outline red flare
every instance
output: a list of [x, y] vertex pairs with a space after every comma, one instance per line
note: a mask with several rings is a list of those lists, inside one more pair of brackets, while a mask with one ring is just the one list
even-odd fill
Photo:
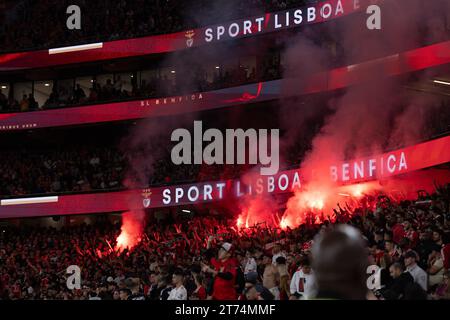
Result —
[[121, 234], [117, 237], [116, 242], [116, 251], [121, 252], [126, 249], [130, 250], [136, 246], [141, 240], [143, 232], [143, 227], [144, 213], [141, 211], [136, 211], [134, 212], [127, 212], [122, 214], [122, 221]]

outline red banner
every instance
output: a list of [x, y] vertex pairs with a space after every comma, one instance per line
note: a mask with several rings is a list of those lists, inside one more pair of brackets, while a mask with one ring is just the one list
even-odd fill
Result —
[[[260, 176], [253, 179], [230, 180], [148, 188], [143, 190], [132, 190], [101, 193], [36, 197], [5, 199], [0, 200], [0, 218], [25, 217], [116, 212], [141, 209], [205, 203], [239, 198], [246, 195], [252, 195], [265, 193], [276, 194], [291, 192], [302, 186], [301, 172], [297, 169], [281, 172], [274, 176]], [[373, 157], [368, 157], [338, 164], [330, 164], [330, 179], [335, 180], [340, 184], [351, 184], [371, 180], [381, 180], [397, 176], [403, 177], [404, 174], [450, 162], [450, 136], [433, 140]], [[450, 171], [447, 170], [447, 176], [440, 174], [440, 178], [444, 177], [445, 182], [450, 182]]]
[[167, 97], [154, 99], [140, 100], [75, 107], [68, 107], [49, 110], [15, 113], [0, 114], [0, 131], [12, 131], [83, 124], [119, 121], [180, 114], [189, 112], [209, 110], [222, 107], [247, 103], [272, 100], [279, 97], [279, 84], [271, 82], [264, 85], [264, 91], [262, 83], [248, 85], [201, 93], [196, 93], [184, 96]]
[[[10, 113], [0, 114], [0, 131], [28, 130], [27, 129], [74, 125], [137, 119], [194, 112], [235, 105], [249, 103], [267, 101], [279, 98], [283, 84], [282, 80], [247, 85], [191, 95], [114, 103], [77, 107], [69, 107], [51, 110], [17, 113]], [[394, 76], [450, 63], [450, 41], [448, 41], [387, 57], [350, 66], [335, 69], [312, 76], [306, 83], [310, 83], [306, 89], [285, 94], [293, 94], [297, 95], [330, 91], [344, 88], [370, 79], [370, 73], [360, 71], [369, 68], [384, 69], [387, 76]]]
[[0, 71], [17, 70], [31, 68], [38, 68], [69, 64], [98, 61], [170, 52], [201, 46], [222, 41], [253, 36], [306, 25], [324, 22], [351, 14], [355, 12], [364, 11], [364, 4], [368, 4], [369, 0], [330, 0], [307, 6], [273, 13], [264, 14], [247, 19], [243, 19], [208, 27], [182, 32], [131, 39], [97, 43], [35, 51], [4, 54], [0, 55]]

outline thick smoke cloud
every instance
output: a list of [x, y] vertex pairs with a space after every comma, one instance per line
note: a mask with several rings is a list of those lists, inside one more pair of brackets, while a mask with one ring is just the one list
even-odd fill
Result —
[[[146, 187], [153, 182], [155, 175], [161, 180], [161, 174], [164, 167], [171, 166], [170, 152], [171, 134], [176, 128], [186, 128], [191, 131], [194, 120], [201, 120], [199, 114], [190, 111], [187, 106], [184, 115], [156, 119], [152, 118], [141, 120], [136, 125], [124, 139], [121, 146], [122, 151], [127, 157], [128, 166], [125, 176], [124, 185], [131, 190]], [[209, 89], [203, 86], [206, 78], [205, 71], [207, 67], [215, 66], [230, 58], [229, 53], [233, 44], [227, 43], [210, 47], [206, 50], [195, 49], [176, 52], [169, 55], [159, 65], [175, 71], [174, 87], [177, 93], [170, 91], [168, 87], [160, 88], [169, 96], [191, 94], [195, 92], [207, 91]], [[122, 216], [122, 232], [118, 239], [125, 243], [118, 244], [118, 249], [131, 248], [140, 241], [146, 216], [144, 212], [131, 210]], [[177, 168], [176, 176], [182, 176], [190, 171], [193, 167], [184, 165]], [[221, 7], [227, 12], [233, 8]], [[168, 84], [170, 80], [167, 77], [163, 83]], [[220, 10], [217, 4], [212, 10]], [[132, 206], [132, 199], [130, 199], [130, 209]], [[162, 177], [170, 179], [171, 177]]]
[[[127, 161], [128, 165], [125, 176], [124, 186], [130, 189], [146, 188], [152, 181], [158, 169], [161, 170], [169, 164], [165, 163], [170, 160], [170, 151], [167, 147], [171, 140], [171, 134], [174, 129], [181, 127], [185, 127], [192, 123], [192, 115], [187, 115], [174, 118], [147, 119], [139, 123], [131, 130], [129, 134], [122, 142], [121, 148], [123, 153], [127, 156]], [[117, 239], [116, 249], [120, 251], [127, 249], [131, 249], [141, 241], [145, 223], [146, 215], [143, 210], [131, 210], [122, 214], [122, 222], [121, 233]], [[130, 199], [130, 209], [134, 199]]]
[[[328, 198], [332, 198], [335, 186], [330, 183], [328, 164], [365, 155], [378, 153], [387, 148], [409, 144], [424, 137], [426, 115], [434, 110], [439, 104], [439, 99], [431, 95], [420, 95], [409, 92], [404, 88], [405, 78], [389, 78], [385, 70], [376, 63], [358, 71], [359, 84], [345, 89], [339, 96], [329, 100], [327, 106], [331, 113], [324, 119], [324, 124], [312, 141], [312, 148], [301, 164], [301, 169], [309, 183], [288, 202], [285, 219], [295, 225], [296, 217], [304, 209], [312, 206], [307, 202], [321, 202], [325, 208]], [[335, 60], [343, 66], [378, 58], [391, 54], [422, 46], [426, 43], [439, 41], [448, 36], [448, 29], [445, 29], [445, 15], [437, 13], [448, 5], [445, 1], [412, 1], [386, 1], [386, 5], [382, 5], [382, 29], [378, 31], [366, 30], [364, 17], [348, 19], [344, 23], [328, 25], [325, 38], [320, 34], [302, 34], [286, 52], [288, 70], [302, 80], [309, 78], [311, 71], [326, 65], [322, 60], [330, 54], [328, 48], [322, 43], [317, 44], [317, 38], [337, 40], [344, 50], [336, 50], [341, 54]], [[294, 123], [285, 122], [288, 132], [298, 132], [298, 118], [302, 124], [316, 112], [322, 112], [323, 106], [308, 105], [301, 107]], [[301, 88], [305, 85], [304, 81], [287, 80], [288, 92], [297, 85]], [[312, 110], [303, 116], [305, 108]]]
[[[285, 66], [282, 107], [286, 112], [280, 114], [280, 128], [285, 133], [281, 142], [281, 156], [288, 162], [288, 156], [307, 146], [312, 146], [300, 165], [307, 184], [289, 200], [282, 225], [293, 226], [303, 222], [305, 209], [325, 210], [330, 204], [335, 205], [335, 186], [330, 183], [328, 167], [330, 162], [376, 153], [422, 139], [427, 131], [425, 126], [427, 117], [441, 102], [434, 96], [415, 93], [404, 89], [405, 78], [389, 78], [383, 69], [374, 64], [358, 71], [359, 84], [324, 98], [316, 95], [292, 99], [292, 94], [309, 90], [311, 85], [308, 80], [313, 75], [336, 66], [344, 66], [378, 58], [417, 47], [424, 43], [432, 43], [447, 39], [450, 26], [448, 16], [449, 1], [391, 0], [382, 9], [382, 31], [367, 31], [365, 14], [355, 15], [317, 26], [303, 28], [299, 35], [286, 39], [288, 45], [284, 55]], [[125, 184], [128, 188], [139, 188], [148, 184], [155, 173], [155, 164], [167, 158], [167, 146], [172, 130], [179, 127], [190, 128], [197, 115], [191, 115], [163, 121], [146, 120], [137, 126], [124, 141], [124, 151], [129, 157], [129, 170]], [[175, 68], [177, 75], [176, 88], [185, 94], [200, 90], [195, 77], [202, 77], [202, 67], [228, 59], [231, 52], [235, 52], [231, 41], [203, 50], [195, 49], [169, 55], [164, 64]], [[278, 206], [271, 197], [255, 197], [241, 201], [241, 220], [251, 225], [260, 221], [272, 221], [276, 225], [275, 212]], [[214, 2], [209, 9], [223, 13], [222, 20], [233, 13], [233, 7], [226, 0], [224, 6]], [[123, 226], [129, 225], [127, 219], [134, 225], [142, 225], [145, 215], [141, 212], [124, 216]], [[227, 119], [231, 129], [234, 118], [241, 115], [240, 108]], [[198, 24], [205, 25], [205, 21], [193, 12], [190, 17]], [[423, 73], [423, 77], [433, 76], [433, 71]], [[313, 123], [320, 127], [312, 128]], [[132, 228], [139, 231], [143, 228]]]
[[[147, 119], [138, 124], [124, 141], [122, 150], [128, 157], [129, 167], [126, 176], [125, 186], [129, 188], [141, 188], [152, 182], [152, 178], [166, 161], [170, 161], [170, 155], [167, 147], [170, 142], [170, 136], [173, 130], [180, 128], [185, 128], [191, 131], [194, 120], [201, 120], [201, 115], [191, 112], [187, 106], [185, 115], [162, 119]], [[236, 52], [235, 45], [232, 41], [210, 46], [205, 50], [196, 48], [189, 50], [175, 52], [167, 56], [160, 65], [172, 68], [176, 73], [175, 85], [177, 93], [181, 95], [210, 90], [210, 88], [198, 84], [204, 84], [206, 68], [214, 68], [215, 72], [223, 72], [222, 68], [216, 71], [215, 66], [227, 63], [231, 59], [239, 59], [229, 53]], [[198, 8], [187, 8], [186, 19], [191, 21], [195, 25], [209, 25], [235, 17], [237, 12], [245, 12], [242, 8], [252, 9], [241, 1], [227, 1], [210, 2]], [[132, 231], [141, 232], [145, 217], [144, 213], [131, 211], [123, 216], [122, 229], [126, 226], [133, 226]], [[241, 113], [237, 111], [229, 114], [227, 119], [218, 119], [218, 122], [236, 123]], [[177, 170], [177, 176], [183, 176], [183, 172], [187, 173], [194, 167], [190, 166], [180, 166]], [[244, 53], [251, 44], [247, 43], [240, 44], [240, 51]], [[199, 171], [199, 175], [208, 175], [208, 168], [202, 166]], [[229, 171], [233, 172], [233, 168], [224, 167], [224, 175]], [[260, 13], [253, 11], [249, 16]], [[221, 123], [224, 128], [230, 125]], [[216, 17], [215, 21], [207, 20]], [[140, 237], [130, 237], [135, 240]]]

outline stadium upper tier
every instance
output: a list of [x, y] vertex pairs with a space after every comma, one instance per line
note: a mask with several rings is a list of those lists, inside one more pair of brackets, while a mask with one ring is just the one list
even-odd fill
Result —
[[[436, 86], [448, 87], [437, 82], [448, 83], [446, 68], [450, 62], [450, 41], [440, 43], [360, 63], [311, 74], [307, 79], [302, 79], [303, 87], [296, 85], [293, 90], [286, 90], [291, 80], [296, 84], [296, 79], [273, 80], [264, 82], [257, 80], [281, 78], [277, 68], [271, 76], [255, 78], [248, 69], [242, 78], [236, 77], [244, 83], [251, 83], [233, 87], [227, 80], [219, 90], [202, 90], [202, 86], [188, 93], [168, 91], [171, 82], [165, 78], [161, 85], [156, 87], [162, 90], [151, 95], [146, 91], [151, 84], [142, 82], [142, 74], [140, 86], [134, 87], [131, 80], [129, 93], [124, 87], [126, 83], [120, 77], [113, 83], [109, 78], [101, 89], [94, 80], [87, 80], [87, 88], [78, 83], [71, 93], [52, 90], [50, 83], [40, 82], [43, 90], [39, 91], [40, 95], [46, 89], [48, 94], [44, 104], [38, 103], [34, 93], [25, 94], [20, 102], [11, 99], [12, 93], [8, 99], [0, 90], [0, 106], [11, 112], [0, 115], [0, 131], [12, 131], [102, 122], [139, 119], [143, 118], [173, 115], [207, 110], [229, 106], [267, 101], [285, 97], [293, 97], [301, 95], [333, 91], [371, 80], [371, 70], [375, 73], [381, 70], [385, 71], [386, 76], [398, 76], [436, 67], [443, 67], [442, 78], [431, 78], [427, 81]], [[75, 79], [71, 79], [70, 85], [75, 86]], [[31, 86], [36, 92], [36, 85], [33, 81]], [[84, 92], [89, 86], [89, 96]], [[21, 87], [14, 91], [22, 93]], [[103, 95], [103, 99], [98, 98], [99, 93]], [[72, 101], [72, 108], [66, 108], [71, 105], [68, 101]], [[33, 112], [16, 112], [20, 110]], [[12, 105], [7, 102], [13, 101]]]
[[[137, 38], [151, 35], [154, 37], [142, 38], [142, 44], [150, 44], [158, 39], [158, 44], [147, 49], [149, 53], [170, 51], [217, 41], [236, 38], [330, 20], [361, 10], [367, 1], [341, 0], [324, 1], [308, 0], [268, 1], [255, 0], [251, 1], [215, 1], [211, 3], [204, 1], [185, 1], [181, 3], [171, 0], [165, 1], [163, 5], [158, 1], [116, 1], [104, 0], [79, 6], [81, 13], [81, 30], [67, 30], [66, 19], [70, 16], [66, 12], [67, 6], [74, 4], [67, 1], [56, 1], [48, 0], [46, 5], [33, 1], [24, 1], [3, 12], [5, 23], [0, 33], [0, 38], [3, 44], [2, 51], [32, 50], [64, 47], [89, 43], [100, 43], [108, 47], [112, 40]], [[61, 51], [57, 48], [53, 53]], [[33, 25], [37, 28], [28, 28]]]
[[[104, 60], [170, 52], [217, 43], [232, 39], [245, 38], [277, 31], [293, 29], [306, 25], [317, 24], [337, 19], [361, 11], [368, 0], [335, 0], [323, 1], [309, 0], [259, 1], [214, 1], [213, 9], [210, 5], [193, 5], [188, 1], [181, 3], [174, 1], [165, 1], [164, 6], [157, 1], [125, 1], [115, 2], [103, 0], [89, 3], [89, 8], [82, 8], [82, 21], [86, 21], [80, 30], [67, 31], [65, 11], [68, 5], [68, 1], [49, 1], [55, 10], [41, 12], [42, 8], [50, 7], [30, 1], [22, 1], [16, 10], [6, 10], [17, 14], [6, 14], [5, 21], [10, 21], [0, 31], [0, 41], [3, 50], [26, 49], [35, 48], [33, 51], [0, 54], [0, 71], [7, 71]], [[213, 25], [199, 28], [194, 27], [193, 21], [206, 22]], [[181, 22], [183, 14], [187, 14], [185, 23]], [[161, 33], [158, 35], [148, 35], [152, 33]], [[217, 11], [217, 16], [211, 13]], [[213, 19], [202, 19], [206, 17]]]

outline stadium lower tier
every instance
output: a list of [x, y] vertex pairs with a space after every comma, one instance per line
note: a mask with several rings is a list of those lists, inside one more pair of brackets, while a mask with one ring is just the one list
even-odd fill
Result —
[[[390, 300], [449, 299], [448, 269], [450, 265], [449, 216], [449, 186], [437, 188], [429, 195], [421, 193], [408, 201], [401, 201], [392, 196], [362, 197], [355, 203], [346, 200], [344, 205], [335, 209], [333, 216], [319, 222], [312, 213], [301, 225], [290, 228], [277, 227], [262, 223], [244, 228], [235, 218], [227, 219], [222, 215], [215, 216], [211, 209], [208, 215], [184, 216], [148, 216], [147, 220], [126, 214], [122, 215], [122, 228], [117, 215], [76, 216], [61, 223], [54, 217], [53, 222], [39, 227], [36, 220], [19, 219], [0, 229], [0, 298], [6, 300], [34, 299], [39, 300], [207, 300], [303, 300], [317, 297], [350, 299], [357, 288], [350, 286], [349, 293], [345, 290], [349, 285], [360, 286], [363, 292], [358, 298]], [[342, 282], [334, 283], [334, 288], [344, 291], [331, 297], [320, 291], [320, 286], [324, 286], [319, 271], [324, 248], [319, 245], [321, 237], [344, 231], [364, 236], [364, 249], [344, 263], [351, 273], [342, 273], [340, 255], [327, 263], [341, 272], [332, 274], [333, 279], [354, 279], [355, 265], [368, 265], [377, 272], [375, 286], [364, 289], [366, 281]], [[231, 276], [224, 281], [212, 271], [218, 268], [217, 261], [226, 261]], [[73, 270], [78, 270], [79, 283], [71, 281]], [[302, 277], [307, 279], [308, 286], [298, 286]], [[410, 276], [398, 279], [405, 269]], [[415, 180], [418, 188], [423, 180]], [[412, 182], [401, 178], [410, 187]], [[430, 171], [422, 177], [432, 176]]]
[[[319, 194], [319, 203], [327, 202], [325, 198], [335, 199], [336, 194], [350, 195], [354, 193], [360, 196], [373, 191], [394, 192], [402, 194], [405, 199], [421, 189], [431, 191], [436, 184], [445, 184], [450, 182], [450, 172], [445, 164], [450, 163], [450, 135], [379, 155], [351, 160], [338, 163], [329, 163], [316, 170], [329, 173], [326, 181], [303, 180], [307, 174], [299, 169], [278, 172], [275, 176], [260, 176], [251, 172], [235, 180], [201, 182], [189, 184], [154, 187], [136, 190], [96, 193], [86, 193], [67, 195], [50, 195], [39, 197], [33, 196], [4, 199], [0, 200], [0, 218], [11, 218], [60, 215], [134, 211], [186, 205], [198, 205], [216, 202], [229, 203], [241, 202], [246, 203], [246, 199], [263, 198], [286, 194], [310, 194], [313, 187]], [[323, 209], [324, 205], [320, 204], [319, 209]]]

